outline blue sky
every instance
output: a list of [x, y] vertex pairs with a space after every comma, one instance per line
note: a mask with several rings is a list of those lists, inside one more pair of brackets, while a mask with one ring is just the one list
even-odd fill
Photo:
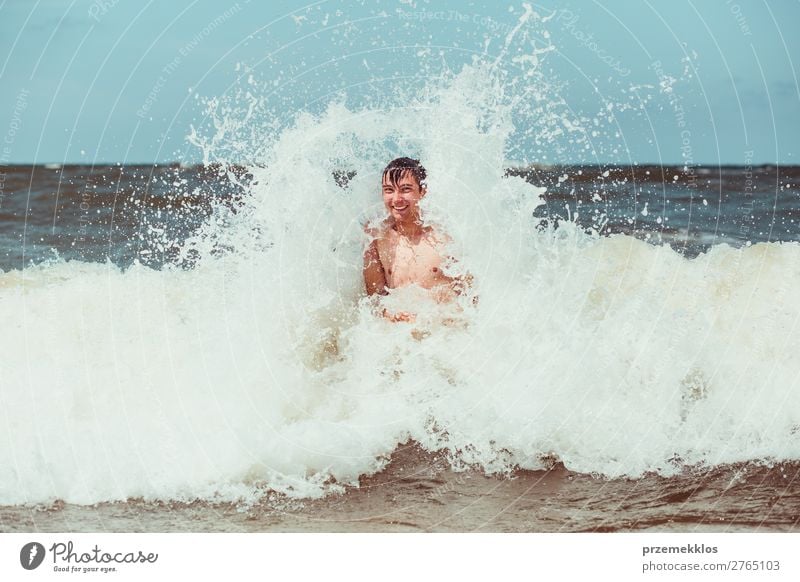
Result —
[[[185, 140], [191, 126], [202, 122], [201, 99], [227, 94], [248, 75], [281, 83], [286, 112], [296, 112], [323, 102], [332, 89], [348, 92], [421, 65], [413, 59], [438, 58], [457, 68], [475, 53], [499, 51], [503, 39], [523, 11], [521, 2], [385, 1], [262, 2], [90, 0], [0, 0], [0, 163], [69, 163], [198, 161], [200, 153]], [[544, 62], [573, 112], [594, 112], [604, 99], [619, 100], [635, 87], [651, 94], [645, 116], [621, 113], [615, 121], [619, 135], [606, 135], [607, 145], [593, 157], [554, 161], [629, 163], [684, 163], [689, 149], [694, 164], [800, 163], [800, 36], [792, 29], [800, 20], [800, 2], [792, 0], [755, 1], [700, 0], [644, 1], [611, 0], [600, 2], [530, 2], [538, 14], [552, 16], [543, 27], [556, 50]], [[676, 79], [670, 94], [657, 89], [664, 79]], [[419, 46], [436, 46], [433, 56], [417, 56]]]

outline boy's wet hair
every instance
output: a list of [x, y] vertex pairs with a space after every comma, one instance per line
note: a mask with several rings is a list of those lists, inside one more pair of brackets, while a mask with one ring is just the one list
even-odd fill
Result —
[[425, 182], [427, 174], [425, 168], [421, 165], [419, 160], [406, 157], [401, 157], [393, 160], [387, 165], [383, 172], [383, 178], [388, 178], [388, 182], [393, 185], [396, 185], [397, 181], [401, 179], [403, 175], [410, 171], [416, 180], [420, 187], [425, 186]]

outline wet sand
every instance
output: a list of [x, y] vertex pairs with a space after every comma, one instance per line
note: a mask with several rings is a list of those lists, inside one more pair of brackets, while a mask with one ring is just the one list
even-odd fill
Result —
[[56, 502], [46, 507], [0, 506], [0, 530], [4, 532], [484, 532], [601, 532], [624, 531], [736, 532], [800, 532], [800, 463], [776, 465], [770, 468], [752, 465], [727, 467], [668, 478], [649, 476], [639, 479], [603, 479], [570, 471], [557, 462], [547, 471], [520, 471], [510, 476], [487, 476], [476, 471], [454, 472], [443, 459], [411, 444], [398, 448], [385, 471], [361, 480], [360, 487], [322, 499], [298, 501], [267, 494], [257, 505], [214, 504], [203, 501], [189, 503], [134, 501], [81, 506]]

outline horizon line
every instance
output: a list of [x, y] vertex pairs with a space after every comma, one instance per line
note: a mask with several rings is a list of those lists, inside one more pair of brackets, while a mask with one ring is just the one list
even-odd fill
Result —
[[[756, 168], [771, 167], [800, 167], [800, 163], [782, 163], [773, 161], [744, 163], [726, 163], [718, 162], [685, 164], [687, 163], [632, 162], [628, 163], [598, 162], [587, 163], [575, 162], [549, 164], [534, 162], [526, 164], [509, 161], [506, 165], [507, 169], [531, 168], [538, 169], [573, 167], [677, 167], [681, 168], [746, 167]], [[0, 162], [0, 168], [21, 167], [48, 167], [54, 169], [66, 167], [111, 167], [115, 166], [160, 167], [179, 167], [188, 168], [210, 166], [267, 167], [266, 165], [237, 162], [211, 162], [207, 164], [200, 162], [185, 163], [177, 161], [161, 162], [126, 162], [112, 161], [105, 162]]]

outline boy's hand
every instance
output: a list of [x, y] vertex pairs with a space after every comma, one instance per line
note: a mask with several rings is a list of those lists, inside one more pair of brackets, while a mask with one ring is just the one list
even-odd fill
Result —
[[392, 322], [415, 322], [416, 317], [415, 314], [401, 311], [394, 314], [390, 313], [387, 309], [384, 308], [382, 313], [383, 317]]

